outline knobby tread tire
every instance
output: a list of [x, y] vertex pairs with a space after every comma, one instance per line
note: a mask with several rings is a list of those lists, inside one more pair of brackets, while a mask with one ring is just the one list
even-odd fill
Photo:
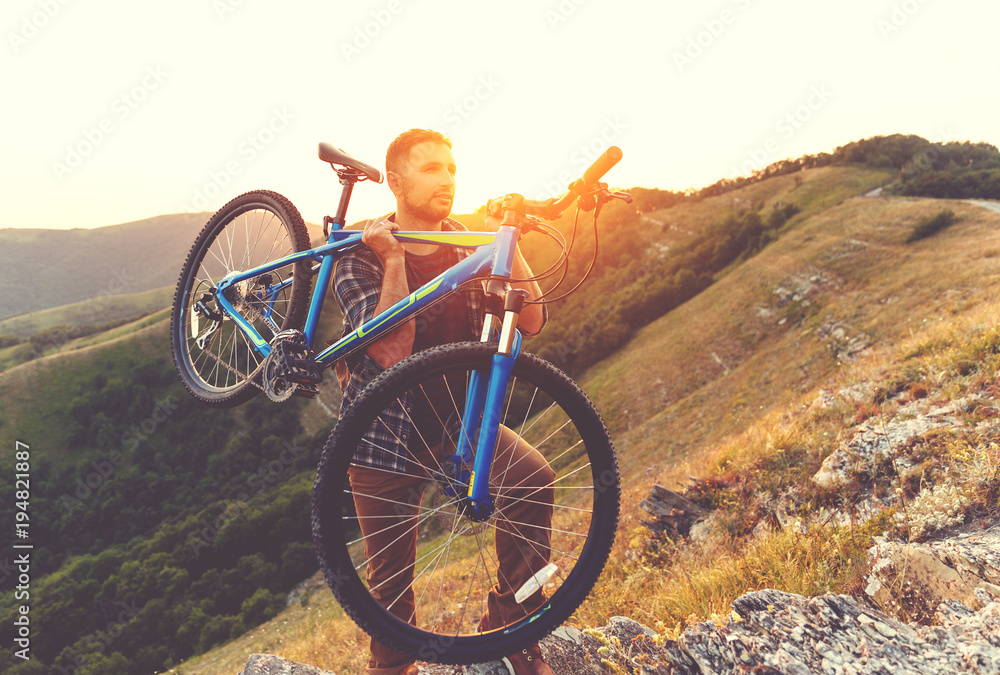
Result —
[[[246, 402], [262, 391], [249, 379], [225, 393], [210, 392], [191, 376], [185, 353], [186, 327], [184, 317], [190, 280], [211, 246], [230, 221], [256, 206], [265, 208], [277, 215], [289, 234], [295, 252], [308, 250], [310, 246], [308, 231], [298, 210], [291, 201], [277, 192], [266, 190], [256, 190], [242, 194], [228, 202], [211, 217], [199, 234], [188, 254], [180, 274], [172, 305], [170, 333], [173, 359], [179, 378], [191, 396], [208, 406], [222, 408], [233, 407]], [[287, 313], [281, 328], [302, 330], [309, 305], [312, 276], [305, 261], [294, 264], [294, 280]]]
[[480, 663], [506, 656], [536, 642], [560, 626], [586, 598], [597, 581], [613, 545], [619, 514], [620, 490], [617, 460], [605, 424], [588, 397], [571, 378], [547, 361], [524, 351], [520, 352], [512, 378], [530, 373], [529, 381], [563, 398], [558, 402], [577, 425], [581, 437], [587, 439], [587, 454], [601, 476], [601, 488], [597, 488], [589, 538], [569, 578], [551, 599], [552, 608], [510, 634], [473, 635], [457, 637], [425, 632], [399, 621], [382, 609], [363, 586], [350, 558], [340, 515], [341, 491], [357, 442], [373, 417], [396, 393], [429, 372], [464, 366], [488, 367], [496, 346], [472, 341], [432, 348], [406, 358], [378, 376], [359, 395], [336, 425], [323, 449], [313, 488], [311, 521], [314, 542], [326, 582], [346, 612], [365, 632], [396, 650], [422, 661], [458, 664]]

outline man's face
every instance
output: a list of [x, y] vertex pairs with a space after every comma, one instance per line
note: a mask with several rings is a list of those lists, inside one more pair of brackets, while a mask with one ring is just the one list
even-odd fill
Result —
[[415, 145], [411, 150], [405, 169], [398, 177], [398, 188], [393, 190], [397, 197], [410, 212], [428, 222], [438, 221], [450, 215], [454, 199], [456, 164], [451, 149], [445, 144], [433, 142], [426, 142]]

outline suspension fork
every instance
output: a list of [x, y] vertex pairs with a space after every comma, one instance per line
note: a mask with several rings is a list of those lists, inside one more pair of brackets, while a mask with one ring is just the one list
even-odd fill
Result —
[[[497, 442], [507, 387], [521, 346], [521, 335], [516, 329], [519, 316], [527, 296], [526, 291], [515, 289], [507, 292], [503, 305], [503, 313], [497, 352], [492, 356], [490, 372], [476, 371], [471, 374], [458, 447], [460, 459], [464, 462], [473, 461], [467, 496], [467, 514], [475, 519], [484, 520], [492, 514], [493, 506], [489, 492], [490, 471]], [[490, 341], [496, 321], [496, 304], [487, 307], [487, 316], [481, 341]], [[477, 439], [474, 457], [472, 455], [472, 439]]]

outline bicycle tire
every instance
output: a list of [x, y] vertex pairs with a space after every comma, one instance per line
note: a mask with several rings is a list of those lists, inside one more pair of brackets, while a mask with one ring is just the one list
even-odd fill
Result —
[[[421, 563], [429, 554], [417, 552], [411, 587], [417, 607], [409, 618], [416, 626], [396, 618], [370, 593], [364, 577], [367, 567], [360, 541], [348, 471], [361, 438], [389, 403], [400, 398], [403, 391], [414, 390], [454, 372], [459, 378], [472, 370], [489, 368], [496, 345], [470, 342], [441, 346], [410, 356], [378, 376], [349, 407], [329, 437], [319, 463], [312, 496], [312, 526], [314, 542], [325, 580], [348, 615], [373, 638], [421, 661], [461, 664], [478, 663], [506, 656], [536, 642], [563, 623], [587, 597], [605, 565], [613, 543], [618, 519], [620, 492], [617, 463], [612, 443], [602, 418], [579, 386], [555, 366], [526, 351], [519, 354], [504, 404], [504, 422], [517, 420], [516, 432], [545, 455], [548, 464], [559, 471], [552, 482], [555, 502], [550, 530], [550, 562], [557, 560], [560, 571], [544, 587], [548, 600], [504, 626], [491, 625], [489, 632], [477, 633], [475, 608], [464, 618], [470, 604], [469, 595], [476, 590], [482, 608], [484, 589], [475, 589], [478, 561], [462, 606], [462, 616], [455, 621], [456, 606], [449, 608], [451, 618], [445, 618], [441, 600], [449, 578], [449, 559], [460, 554], [459, 522], [472, 522], [455, 508], [442, 511], [453, 520], [443, 536], [434, 534], [433, 508], [422, 509], [409, 531], [423, 537], [425, 550], [443, 538], [446, 544], [430, 549], [435, 559]], [[506, 518], [496, 514], [485, 524], [482, 537], [474, 534], [482, 567], [496, 565], [488, 553], [497, 539], [497, 524]], [[425, 605], [423, 601], [437, 574], [441, 578]], [[565, 435], [569, 450], [554, 448]], [[428, 606], [434, 593], [436, 597], [433, 609]], [[522, 544], [521, 554], [532, 551]], [[432, 492], [441, 488], [431, 481]], [[462, 596], [461, 588], [451, 595]], [[544, 447], [552, 438], [552, 448]]]
[[[260, 190], [245, 193], [233, 199], [212, 216], [198, 236], [182, 268], [173, 301], [171, 319], [171, 344], [175, 367], [182, 382], [190, 394], [204, 404], [214, 407], [231, 407], [244, 403], [258, 393], [260, 357], [230, 318], [217, 322], [191, 309], [199, 300], [218, 316], [222, 316], [212, 296], [212, 289], [226, 273], [254, 267], [309, 248], [309, 237], [301, 215], [289, 200], [276, 192]], [[282, 290], [270, 308], [273, 320], [281, 330], [302, 328], [308, 307], [311, 278], [306, 262], [298, 262], [260, 276], [230, 287], [234, 306], [268, 341], [275, 331], [261, 317], [268, 309], [262, 299], [262, 285], [278, 279], [292, 278], [291, 286]], [[211, 332], [202, 350], [191, 331], [208, 330], [217, 324], [215, 332]]]

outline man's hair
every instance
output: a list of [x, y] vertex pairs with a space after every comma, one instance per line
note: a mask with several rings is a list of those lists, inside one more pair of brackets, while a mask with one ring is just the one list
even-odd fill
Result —
[[404, 168], [412, 148], [420, 143], [429, 142], [441, 143], [452, 149], [452, 143], [450, 139], [439, 132], [427, 129], [411, 129], [402, 133], [389, 145], [386, 156], [386, 168], [387, 172], [401, 173]]

